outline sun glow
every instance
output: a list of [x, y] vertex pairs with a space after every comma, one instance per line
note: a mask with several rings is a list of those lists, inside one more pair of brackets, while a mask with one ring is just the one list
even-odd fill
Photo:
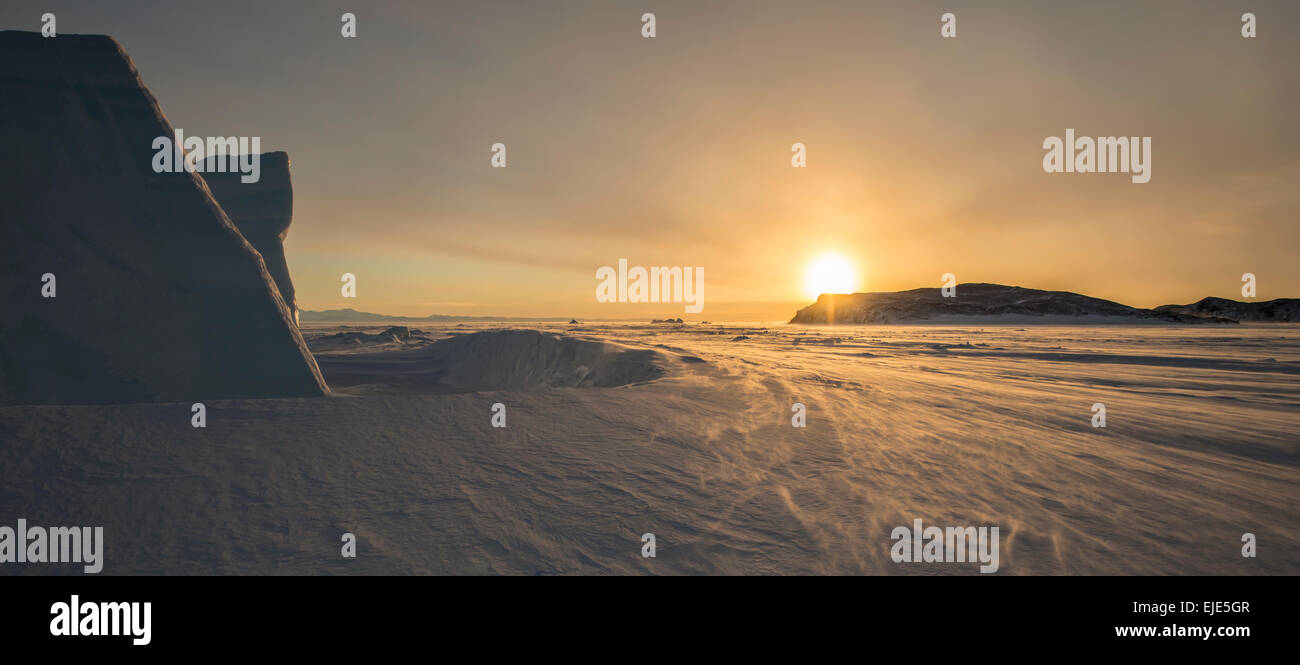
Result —
[[853, 265], [842, 256], [835, 254], [823, 254], [809, 264], [805, 274], [805, 292], [808, 297], [813, 299], [824, 293], [852, 293], [856, 291], [858, 286], [858, 278]]

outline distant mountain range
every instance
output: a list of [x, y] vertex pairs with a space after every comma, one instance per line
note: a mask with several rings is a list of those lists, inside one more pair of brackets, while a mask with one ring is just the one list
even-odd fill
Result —
[[958, 322], [1017, 322], [1182, 323], [1300, 322], [1300, 299], [1284, 299], [1251, 303], [1209, 297], [1191, 305], [1167, 305], [1151, 309], [1142, 309], [1070, 292], [1050, 291], [983, 283], [957, 284], [955, 297], [943, 297], [940, 288], [921, 288], [908, 291], [821, 295], [815, 303], [798, 311], [789, 323], [816, 324], [881, 324], [954, 320]]
[[[1261, 302], [1243, 302], [1211, 297], [1186, 305], [1164, 305], [1151, 309], [1137, 308], [1106, 300], [1063, 291], [1049, 291], [985, 283], [957, 285], [956, 297], [944, 298], [939, 288], [921, 288], [904, 291], [848, 294], [822, 294], [814, 304], [799, 310], [789, 322], [805, 324], [884, 324], [939, 321], [1033, 323], [1037, 322], [1162, 323], [1181, 323], [1300, 322], [1300, 299], [1287, 298]], [[300, 322], [358, 323], [465, 322], [575, 322], [567, 317], [466, 316], [435, 314], [419, 317], [387, 315], [346, 308], [319, 311], [300, 310]]]
[[397, 316], [358, 311], [351, 308], [318, 311], [300, 310], [299, 317], [300, 322], [459, 322], [482, 321], [504, 321], [561, 322], [570, 321], [569, 317], [514, 317], [492, 316], [461, 316], [434, 314], [422, 317]]

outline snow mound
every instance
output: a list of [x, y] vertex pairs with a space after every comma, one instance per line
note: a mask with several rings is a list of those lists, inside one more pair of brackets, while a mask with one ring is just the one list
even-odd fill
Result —
[[413, 351], [319, 356], [317, 360], [331, 385], [338, 388], [363, 387], [362, 392], [420, 392], [451, 393], [496, 390], [529, 390], [554, 387], [612, 387], [654, 380], [664, 375], [668, 361], [664, 355], [651, 349], [635, 349], [607, 342], [528, 330], [493, 330], [455, 336]]

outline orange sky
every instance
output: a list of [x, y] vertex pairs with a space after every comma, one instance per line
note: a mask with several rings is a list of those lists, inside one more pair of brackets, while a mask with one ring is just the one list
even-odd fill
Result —
[[[111, 33], [123, 43], [173, 124], [193, 135], [258, 135], [265, 150], [287, 150], [293, 161], [296, 215], [285, 247], [301, 307], [313, 309], [345, 307], [385, 313], [604, 317], [683, 316], [682, 306], [597, 303], [595, 270], [625, 257], [632, 264], [705, 267], [705, 310], [692, 319], [786, 319], [805, 301], [803, 274], [813, 256], [837, 251], [857, 266], [861, 291], [938, 286], [940, 277], [1069, 290], [1140, 306], [1190, 302], [1209, 295], [1238, 298], [1241, 273], [1257, 274], [1260, 300], [1299, 295], [1300, 143], [1294, 115], [1300, 83], [1300, 4], [1292, 2], [1066, 3], [739, 2], [596, 2], [396, 4], [361, 10], [330, 2], [160, 7], [143, 19], [88, 2], [50, 3], [64, 32]], [[1080, 135], [1152, 136], [1152, 181], [1133, 185], [1126, 174], [1044, 174], [1042, 141], [1070, 128]], [[39, 30], [36, 19], [5, 8], [0, 26]], [[1238, 16], [1247, 9], [1258, 15], [1259, 37], [1243, 40]], [[339, 38], [340, 12], [358, 13], [358, 39]], [[941, 11], [957, 14], [958, 38], [939, 36]], [[657, 37], [641, 38], [641, 12], [656, 11]], [[507, 145], [508, 168], [490, 168], [490, 145]], [[341, 298], [339, 276], [357, 274], [357, 299]], [[807, 145], [808, 168], [790, 167], [790, 146]]]

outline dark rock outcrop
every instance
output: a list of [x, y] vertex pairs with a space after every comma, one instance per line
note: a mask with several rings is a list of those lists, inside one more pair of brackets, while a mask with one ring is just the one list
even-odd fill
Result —
[[[293, 200], [289, 158], [286, 152], [269, 152], [260, 155], [260, 177], [256, 183], [243, 183], [239, 172], [219, 172], [211, 166], [205, 169], [203, 177], [214, 197], [245, 238], [258, 250], [283, 300], [288, 307], [296, 324], [298, 316], [295, 294], [283, 248], [283, 243], [292, 220]], [[207, 164], [214, 166], [218, 160], [208, 159]]]
[[1189, 317], [1210, 318], [1224, 318], [1244, 322], [1300, 322], [1300, 298], [1287, 298], [1258, 302], [1245, 302], [1213, 297], [1208, 297], [1194, 303], [1186, 305], [1165, 305], [1155, 308], [1155, 311]]
[[405, 326], [394, 326], [385, 330], [381, 334], [389, 336], [395, 341], [404, 341], [410, 338], [411, 334], [411, 330]]
[[[108, 36], [63, 35], [46, 39], [36, 33], [0, 31], [0, 153], [9, 167], [0, 183], [0, 303], [0, 404], [83, 403], [210, 400], [224, 398], [322, 395], [329, 391], [260, 255], [231, 222], [198, 173], [153, 172], [154, 138], [173, 135], [173, 130], [122, 48]], [[43, 274], [55, 274], [56, 298], [42, 297]]]
[[1060, 291], [1047, 291], [984, 283], [971, 283], [956, 286], [956, 297], [944, 298], [940, 288], [922, 288], [905, 291], [849, 294], [822, 294], [814, 304], [798, 311], [789, 323], [818, 324], [885, 324], [935, 320], [947, 316], [991, 317], [1012, 316], [1047, 317], [1088, 317], [1092, 322], [1100, 318], [1114, 322], [1235, 323], [1225, 318], [1190, 316], [1176, 312], [1164, 312], [1135, 308], [1111, 301]]

